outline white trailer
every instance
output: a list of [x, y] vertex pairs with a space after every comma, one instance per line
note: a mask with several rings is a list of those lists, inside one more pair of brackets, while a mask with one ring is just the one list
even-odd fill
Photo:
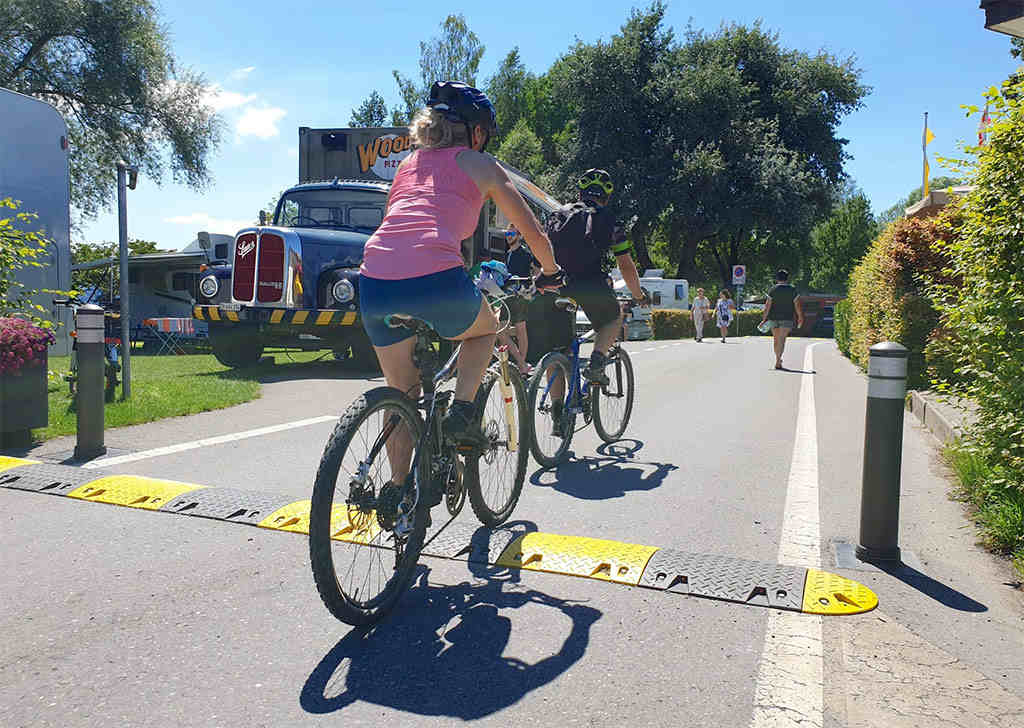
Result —
[[[51, 104], [0, 87], [0, 198], [10, 197], [21, 202], [19, 212], [31, 212], [38, 216], [29, 229], [42, 232], [50, 243], [46, 267], [21, 269], [18, 274], [18, 281], [31, 289], [69, 290], [71, 285], [70, 212], [67, 126], [60, 114]], [[70, 314], [64, 308], [54, 314], [54, 318], [64, 324], [57, 335], [57, 342], [50, 352], [56, 355], [67, 354], [70, 347]], [[36, 297], [36, 303], [51, 312], [53, 295], [43, 293]]]

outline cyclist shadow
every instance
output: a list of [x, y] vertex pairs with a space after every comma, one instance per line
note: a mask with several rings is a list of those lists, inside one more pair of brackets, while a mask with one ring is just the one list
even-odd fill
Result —
[[641, 440], [625, 439], [616, 442], [603, 444], [596, 449], [600, 457], [586, 456], [565, 461], [554, 468], [541, 468], [531, 474], [530, 481], [532, 485], [551, 487], [570, 496], [587, 500], [599, 500], [624, 497], [628, 492], [652, 490], [660, 486], [671, 471], [679, 469], [675, 464], [635, 461], [634, 456], [644, 446]]
[[[518, 572], [480, 563], [469, 563], [472, 574], [486, 583], [463, 582], [452, 586], [429, 586], [429, 568], [421, 564], [415, 582], [386, 621], [370, 629], [353, 629], [329, 651], [311, 673], [301, 691], [300, 704], [308, 713], [329, 714], [361, 701], [425, 716], [447, 716], [468, 720], [485, 717], [516, 703], [531, 691], [556, 679], [583, 656], [589, 642], [591, 626], [603, 615], [598, 609], [518, 586]], [[550, 656], [531, 662], [504, 654], [513, 635], [513, 620], [504, 612], [534, 604], [556, 609], [570, 622], [560, 647], [542, 650]], [[544, 614], [545, 629], [530, 636], [553, 634], [560, 624]]]

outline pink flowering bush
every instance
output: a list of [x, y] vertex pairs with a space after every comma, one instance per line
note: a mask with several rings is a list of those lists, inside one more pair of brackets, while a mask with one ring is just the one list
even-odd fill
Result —
[[0, 374], [19, 374], [23, 368], [42, 364], [46, 358], [47, 347], [56, 341], [52, 332], [34, 325], [29, 321], [21, 318], [0, 318]]

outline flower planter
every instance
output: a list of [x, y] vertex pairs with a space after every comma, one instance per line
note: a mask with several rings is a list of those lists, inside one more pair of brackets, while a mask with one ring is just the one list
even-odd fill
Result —
[[24, 439], [23, 431], [46, 427], [48, 422], [47, 361], [44, 353], [42, 363], [22, 368], [15, 374], [7, 373], [0, 374], [0, 442]]

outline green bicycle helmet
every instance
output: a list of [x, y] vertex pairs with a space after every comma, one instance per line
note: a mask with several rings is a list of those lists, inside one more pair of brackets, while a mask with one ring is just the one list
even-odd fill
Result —
[[611, 195], [614, 190], [614, 185], [610, 174], [606, 171], [602, 169], [593, 168], [588, 170], [578, 179], [578, 185], [581, 191], [581, 195], [597, 197], [606, 197]]

